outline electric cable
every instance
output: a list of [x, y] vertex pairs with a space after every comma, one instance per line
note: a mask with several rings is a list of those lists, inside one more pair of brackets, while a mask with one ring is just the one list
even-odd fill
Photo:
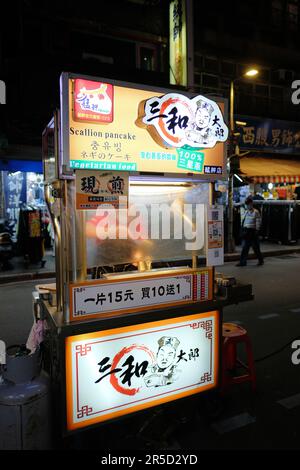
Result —
[[300, 340], [300, 337], [298, 336], [291, 340], [283, 346], [280, 348], [260, 358], [255, 359], [254, 362], [260, 362], [269, 358], [280, 353], [281, 352], [293, 343], [294, 341], [299, 340]]

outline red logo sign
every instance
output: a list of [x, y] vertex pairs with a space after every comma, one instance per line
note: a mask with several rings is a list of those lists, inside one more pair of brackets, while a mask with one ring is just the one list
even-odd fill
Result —
[[74, 119], [80, 121], [110, 123], [113, 121], [113, 85], [101, 82], [79, 79], [75, 79], [73, 108], [74, 110]]

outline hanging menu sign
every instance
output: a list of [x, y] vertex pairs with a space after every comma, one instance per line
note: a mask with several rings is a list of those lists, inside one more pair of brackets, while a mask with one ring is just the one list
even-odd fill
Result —
[[207, 300], [211, 300], [212, 296], [212, 275], [211, 270], [206, 269], [202, 270], [191, 270], [178, 274], [160, 274], [144, 275], [136, 277], [123, 277], [112, 280], [102, 280], [72, 284], [70, 286], [70, 321], [80, 321], [90, 318], [96, 318], [104, 315], [117, 313], [117, 314], [161, 308], [165, 306], [172, 306]]
[[207, 214], [207, 265], [211, 266], [224, 265], [224, 255], [223, 224], [223, 206], [212, 206], [208, 207]]

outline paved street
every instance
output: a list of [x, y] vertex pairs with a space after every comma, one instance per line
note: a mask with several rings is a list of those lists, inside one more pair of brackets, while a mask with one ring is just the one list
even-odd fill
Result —
[[[185, 449], [192, 448], [198, 440], [202, 449], [264, 449], [299, 448], [300, 433], [299, 429], [300, 411], [300, 366], [293, 365], [291, 361], [292, 348], [288, 347], [281, 352], [265, 360], [256, 363], [258, 393], [253, 395], [248, 384], [236, 385], [222, 403], [222, 411], [216, 420], [204, 423], [199, 419], [202, 425], [200, 429], [191, 433], [187, 436], [181, 435], [179, 439], [180, 446]], [[287, 255], [275, 258], [266, 258], [264, 267], [257, 267], [255, 260], [249, 262], [247, 267], [240, 268], [231, 263], [227, 264], [218, 271], [233, 275], [242, 282], [252, 283], [255, 297], [254, 301], [224, 308], [224, 321], [238, 321], [246, 328], [252, 340], [255, 359], [259, 359], [279, 349], [293, 339], [300, 336], [300, 298], [299, 289], [300, 259], [299, 255]], [[281, 404], [278, 402], [291, 397], [293, 398]]]
[[[102, 427], [95, 431], [85, 438], [84, 433], [67, 441], [67, 447], [92, 447], [105, 448], [108, 444], [111, 449], [142, 448], [148, 444], [155, 448], [192, 449], [234, 449], [299, 448], [300, 430], [300, 366], [293, 365], [291, 361], [292, 348], [288, 347], [282, 351], [264, 360], [256, 362], [258, 390], [255, 394], [251, 393], [249, 384], [236, 385], [223, 400], [200, 398], [180, 407], [181, 418], [179, 418], [179, 408], [174, 404], [161, 409], [157, 416], [152, 410], [142, 413], [130, 421], [130, 429], [125, 420], [119, 423], [108, 426], [104, 435]], [[264, 267], [256, 267], [256, 260], [250, 260], [247, 267], [240, 268], [231, 262], [216, 270], [233, 275], [242, 283], [252, 283], [255, 300], [224, 308], [224, 321], [239, 321], [248, 331], [253, 343], [254, 355], [257, 360], [278, 350], [293, 339], [300, 336], [300, 294], [299, 289], [300, 267], [300, 254], [266, 258]], [[31, 293], [34, 285], [39, 281], [0, 285], [1, 310], [0, 323], [0, 338], [5, 340], [8, 345], [26, 341], [33, 320], [31, 310]], [[137, 437], [136, 432], [150, 419], [149, 425]]]

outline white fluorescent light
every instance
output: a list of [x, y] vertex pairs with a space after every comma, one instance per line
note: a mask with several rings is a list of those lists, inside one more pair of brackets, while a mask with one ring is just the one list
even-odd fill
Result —
[[243, 180], [236, 174], [233, 175], [241, 182], [243, 182]]

